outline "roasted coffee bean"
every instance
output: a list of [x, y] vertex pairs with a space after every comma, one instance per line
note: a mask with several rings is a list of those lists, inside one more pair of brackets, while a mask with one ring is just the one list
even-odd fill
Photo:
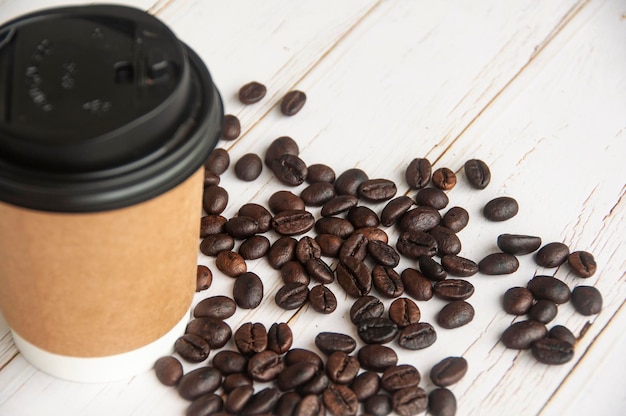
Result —
[[315, 219], [311, 213], [303, 210], [287, 210], [276, 214], [272, 220], [272, 227], [278, 234], [290, 236], [303, 234], [312, 229], [315, 224]]
[[503, 343], [507, 348], [514, 349], [529, 349], [533, 343], [547, 336], [548, 331], [545, 325], [537, 321], [531, 320], [526, 320], [513, 323], [503, 333], [501, 339]]
[[308, 171], [307, 167], [305, 162], [297, 156], [289, 154], [285, 154], [273, 161], [270, 167], [276, 178], [282, 183], [289, 186], [297, 186], [301, 184], [305, 181]]
[[266, 328], [261, 322], [251, 323], [253, 322], [248, 322], [241, 325], [235, 332], [233, 338], [238, 351], [245, 356], [250, 356], [267, 349], [268, 341], [268, 337]]
[[601, 311], [603, 303], [602, 295], [598, 289], [592, 286], [577, 286], [572, 290], [571, 300], [573, 305], [577, 312], [581, 313], [583, 315], [588, 316], [597, 314]]
[[348, 295], [356, 298], [362, 296], [366, 295], [371, 291], [372, 281], [370, 272], [365, 263], [353, 257], [347, 257], [338, 264], [335, 270], [338, 282]]
[[469, 303], [462, 300], [456, 300], [458, 301], [453, 301], [444, 306], [437, 315], [437, 322], [442, 328], [451, 329], [457, 328], [467, 324], [473, 320], [475, 312], [473, 307]]
[[244, 216], [239, 216], [230, 218], [224, 226], [225, 232], [232, 236], [236, 239], [245, 239], [252, 236], [256, 234], [258, 230], [258, 224], [255, 219], [250, 217]]
[[242, 411], [240, 416], [250, 416], [267, 414], [271, 414], [274, 407], [280, 396], [280, 392], [277, 388], [271, 387], [267, 387], [255, 393], [250, 399]]
[[246, 272], [247, 270], [247, 266], [244, 258], [239, 254], [235, 252], [231, 251], [222, 251], [217, 254], [216, 261], [216, 265], [219, 270], [226, 275], [230, 277], [236, 277]]
[[555, 325], [549, 330], [548, 337], [551, 338], [558, 339], [562, 341], [570, 343], [571, 345], [575, 345], [576, 341], [575, 335], [566, 327], [562, 325]]
[[334, 197], [326, 202], [323, 206], [321, 210], [321, 215], [324, 217], [336, 215], [347, 211], [356, 206], [358, 202], [358, 198], [354, 196], [350, 195], [340, 195]]
[[308, 362], [313, 364], [319, 369], [324, 369], [324, 364], [322, 358], [318, 354], [313, 351], [305, 349], [299, 348], [292, 348], [286, 353], [284, 357], [285, 365], [289, 366], [302, 361]]
[[254, 393], [254, 388], [251, 386], [240, 386], [231, 391], [228, 395], [224, 404], [224, 410], [232, 414], [236, 414], [242, 410], [253, 395]]
[[247, 272], [238, 276], [235, 280], [233, 287], [233, 298], [239, 307], [245, 309], [253, 309], [259, 306], [263, 298], [263, 292], [264, 290], [262, 281], [254, 272]]
[[430, 380], [437, 386], [442, 387], [446, 387], [456, 383], [462, 378], [464, 377], [468, 369], [468, 364], [466, 358], [452, 356], [443, 359], [432, 367], [430, 371]]
[[227, 375], [246, 372], [248, 360], [245, 356], [238, 352], [230, 350], [221, 350], [215, 354], [212, 360], [212, 366], [220, 371], [223, 375]]
[[358, 375], [350, 386], [359, 401], [362, 402], [379, 392], [380, 386], [380, 378], [376, 372], [372, 371], [365, 371]]
[[295, 248], [297, 244], [297, 240], [295, 238], [288, 236], [283, 236], [274, 242], [267, 253], [267, 258], [269, 265], [275, 269], [281, 269], [284, 264], [293, 260], [295, 257]]
[[217, 256], [220, 252], [225, 251], [231, 251], [234, 247], [235, 241], [233, 237], [227, 234], [223, 233], [219, 233], [210, 235], [203, 239], [200, 245], [200, 251], [204, 254], [208, 256]]
[[423, 188], [417, 191], [415, 196], [415, 200], [417, 204], [423, 206], [428, 206], [440, 210], [444, 208], [448, 205], [449, 201], [447, 194], [443, 190], [436, 188]]
[[409, 416], [418, 414], [424, 412], [428, 406], [428, 396], [425, 390], [416, 386], [409, 387], [395, 391], [392, 396], [392, 402], [393, 410], [401, 416]]
[[204, 338], [208, 342], [211, 349], [218, 349], [223, 347], [230, 339], [232, 335], [232, 331], [229, 325], [221, 319], [201, 317], [203, 318], [200, 318], [193, 319], [187, 324], [185, 332], [198, 335]]
[[223, 118], [222, 123], [221, 138], [225, 140], [235, 140], [240, 136], [241, 130], [240, 120], [234, 115], [230, 114], [225, 114]]
[[504, 196], [506, 197], [498, 197], [491, 200], [483, 207], [483, 214], [488, 220], [495, 221], [505, 221], [517, 215], [519, 208], [517, 201], [513, 198]]
[[215, 185], [219, 185], [220, 181], [220, 177], [207, 170], [205, 170], [204, 175], [204, 179], [203, 186], [205, 187]]
[[406, 181], [410, 188], [415, 189], [420, 189], [426, 187], [431, 180], [431, 176], [432, 166], [429, 160], [424, 158], [414, 158], [409, 164], [405, 172], [405, 177]]
[[178, 392], [181, 397], [187, 400], [193, 400], [205, 394], [214, 392], [220, 386], [222, 379], [221, 373], [215, 368], [208, 366], [204, 366], [191, 371], [182, 376], [178, 384]]
[[506, 291], [503, 297], [503, 307], [506, 313], [517, 315], [523, 315], [527, 313], [534, 301], [533, 295], [531, 291], [523, 287], [513, 287]]
[[241, 180], [246, 181], [253, 181], [259, 177], [261, 173], [263, 168], [263, 164], [261, 158], [257, 155], [253, 153], [249, 153], [242, 156], [235, 164], [234, 169], [236, 177]]
[[329, 314], [335, 311], [337, 307], [337, 300], [335, 296], [331, 290], [327, 287], [321, 284], [315, 286], [310, 290], [309, 295], [309, 304], [316, 312], [325, 314]]
[[[251, 386], [254, 384], [247, 374], [243, 373], [233, 373], [223, 378], [222, 387], [225, 393], [228, 393], [240, 386], [245, 386], [243, 385]], [[247, 368], [247, 361], [246, 366]]]
[[313, 394], [320, 395], [330, 384], [330, 380], [326, 374], [324, 370], [318, 370], [311, 380], [306, 383], [298, 388], [298, 392], [303, 395]]
[[246, 203], [239, 208], [238, 212], [238, 216], [244, 216], [252, 218], [257, 222], [258, 232], [263, 233], [269, 231], [271, 228], [271, 222], [272, 216], [268, 210], [261, 205], [253, 203]]
[[224, 226], [227, 220], [226, 218], [220, 215], [206, 215], [201, 218], [200, 234], [200, 238], [204, 238], [210, 235], [216, 234], [224, 232]]
[[465, 162], [464, 167], [465, 175], [468, 181], [471, 186], [477, 189], [483, 189], [487, 187], [490, 182], [491, 176], [490, 170], [488, 166], [484, 161], [477, 159], [471, 159]]
[[403, 231], [399, 236], [396, 244], [396, 248], [399, 253], [411, 259], [417, 259], [422, 255], [432, 256], [436, 254], [438, 249], [436, 240], [430, 235], [425, 232], [419, 231]]
[[563, 304], [570, 300], [571, 296], [571, 292], [568, 286], [562, 281], [551, 276], [547, 276], [539, 275], [541, 276], [536, 276], [528, 282], [527, 287], [536, 299], [547, 299], [559, 304]]
[[344, 241], [339, 251], [339, 255], [338, 256], [341, 261], [348, 257], [351, 257], [361, 261], [365, 260], [367, 253], [367, 246], [369, 242], [367, 238], [362, 234], [354, 233]]
[[443, 226], [436, 226], [427, 232], [437, 241], [438, 255], [441, 256], [448, 254], [458, 254], [461, 250], [461, 242], [455, 232], [448, 228]]
[[332, 234], [344, 239], [348, 238], [354, 231], [354, 226], [347, 220], [342, 218], [336, 217], [322, 217], [315, 222], [315, 231], [319, 234]]
[[369, 241], [381, 241], [388, 244], [389, 240], [388, 235], [381, 229], [377, 227], [362, 227], [364, 228], [359, 228], [354, 231], [354, 234], [361, 234], [365, 236]]
[[359, 403], [354, 392], [348, 386], [330, 384], [323, 392], [322, 399], [327, 410], [334, 416], [355, 416], [358, 410]]
[[574, 352], [573, 344], [557, 339], [551, 338], [544, 338], [538, 340], [532, 344], [531, 349], [533, 356], [539, 361], [545, 364], [556, 365], [567, 363], [573, 358]]
[[446, 279], [447, 273], [441, 264], [440, 264], [435, 260], [431, 257], [426, 255], [423, 255], [418, 258], [418, 263], [421, 273], [427, 278], [433, 281], [440, 281]]
[[349, 209], [347, 214], [347, 218], [350, 222], [355, 228], [376, 227], [380, 224], [380, 220], [377, 214], [370, 208], [366, 206], [356, 206]]
[[493, 253], [488, 255], [478, 262], [478, 267], [480, 272], [489, 275], [502, 275], [515, 273], [519, 266], [519, 262], [516, 257], [510, 254], [497, 252], [499, 253]]
[[427, 301], [433, 297], [432, 283], [421, 273], [415, 269], [411, 268], [408, 268], [401, 272], [401, 280], [403, 284], [405, 292], [414, 299], [420, 301]]
[[538, 321], [545, 324], [551, 321], [556, 317], [558, 313], [558, 309], [556, 304], [549, 300], [544, 299], [540, 299], [534, 304], [530, 308], [528, 312], [528, 316], [530, 319]]
[[315, 281], [322, 284], [329, 284], [333, 282], [335, 278], [335, 274], [328, 264], [319, 258], [311, 258], [305, 262], [305, 267], [310, 277]]
[[394, 248], [383, 242], [376, 240], [367, 243], [367, 252], [372, 260], [373, 260], [378, 264], [384, 266], [392, 267], [396, 267], [399, 263], [400, 259], [400, 255], [396, 252]]
[[286, 284], [278, 290], [275, 296], [275, 304], [282, 309], [289, 310], [298, 309], [307, 302], [309, 290], [307, 285], [295, 282]]
[[212, 282], [212, 273], [210, 269], [206, 266], [202, 265], [197, 265], [196, 282], [196, 293], [207, 289], [211, 286]]
[[320, 247], [322, 256], [337, 258], [339, 255], [340, 249], [344, 242], [341, 238], [331, 234], [319, 234], [314, 237]]
[[445, 300], [465, 300], [472, 296], [474, 292], [474, 286], [468, 281], [460, 279], [446, 279], [446, 280], [435, 282], [433, 285], [433, 292], [435, 296]]
[[570, 253], [567, 245], [559, 242], [553, 242], [545, 245], [539, 249], [535, 256], [535, 260], [538, 265], [543, 267], [550, 268], [557, 267], [566, 262]]
[[428, 410], [431, 416], [455, 416], [457, 409], [457, 403], [454, 395], [448, 388], [438, 388], [430, 391], [428, 398]]
[[297, 90], [293, 90], [286, 93], [283, 97], [281, 101], [280, 107], [281, 113], [287, 116], [292, 116], [299, 112], [304, 105], [306, 101], [306, 95], [304, 92]]
[[280, 269], [280, 274], [282, 279], [285, 284], [290, 283], [300, 283], [307, 286], [310, 282], [310, 277], [304, 266], [299, 261], [293, 260], [285, 263]]
[[360, 364], [356, 358], [343, 351], [335, 351], [328, 356], [326, 363], [326, 372], [329, 378], [333, 383], [345, 385], [352, 383], [352, 382], [360, 370]]
[[270, 350], [265, 350], [255, 354], [249, 359], [247, 371], [248, 375], [255, 381], [266, 382], [274, 380], [283, 370], [285, 366], [283, 360], [278, 354]]
[[571, 253], [568, 257], [568, 263], [570, 267], [575, 274], [580, 277], [586, 278], [590, 277], [596, 272], [597, 266], [594, 257], [591, 253], [584, 251], [576, 251]]
[[368, 179], [360, 184], [357, 190], [358, 196], [366, 201], [375, 202], [387, 201], [394, 197], [397, 192], [397, 188], [394, 182], [387, 179], [380, 178], [378, 179]]
[[326, 182], [316, 182], [306, 187], [300, 194], [301, 198], [307, 206], [322, 206], [329, 201], [335, 197], [335, 190], [333, 184]]
[[295, 251], [295, 255], [298, 261], [304, 264], [310, 259], [319, 259], [321, 256], [321, 249], [319, 245], [315, 239], [309, 236], [304, 236], [297, 242]]
[[352, 168], [345, 171], [338, 176], [335, 180], [334, 185], [338, 195], [347, 195], [358, 196], [358, 189], [359, 185], [369, 179], [368, 175], [362, 170], [357, 168]]
[[310, 381], [316, 375], [317, 368], [314, 364], [307, 362], [300, 362], [285, 367], [283, 371], [276, 377], [276, 384], [281, 391], [293, 390], [302, 385]]
[[542, 242], [541, 237], [515, 234], [500, 234], [497, 239], [497, 246], [504, 252], [513, 255], [522, 255], [529, 254], [540, 248]]
[[302, 398], [298, 393], [291, 391], [282, 394], [278, 400], [273, 410], [274, 414], [277, 416], [290, 416], [295, 415], [296, 409]]
[[353, 324], [358, 324], [361, 320], [369, 318], [381, 317], [384, 312], [384, 306], [380, 299], [373, 296], [362, 296], [355, 301], [351, 307], [350, 312], [350, 318]]
[[156, 361], [154, 367], [155, 374], [157, 378], [163, 385], [170, 386], [175, 386], [183, 375], [183, 368], [181, 363], [175, 357], [169, 356], [163, 356]]
[[271, 195], [268, 201], [268, 205], [271, 211], [275, 214], [279, 213], [283, 211], [300, 210], [305, 210], [306, 205], [302, 199], [298, 196], [289, 191], [284, 190], [282, 191], [277, 191]]
[[392, 412], [393, 408], [390, 395], [385, 394], [375, 394], [365, 400], [363, 404], [364, 408], [368, 415], [381, 416], [386, 416]]
[[204, 188], [203, 197], [203, 207], [207, 214], [211, 214], [218, 215], [222, 213], [225, 209], [228, 203], [229, 197], [227, 191], [223, 188], [217, 185], [212, 185]]
[[246, 104], [252, 104], [257, 102], [261, 100], [266, 94], [267, 90], [266, 86], [256, 81], [251, 81], [240, 88], [238, 96], [241, 103]]
[[228, 153], [225, 149], [221, 148], [215, 148], [210, 154], [204, 164], [205, 168], [210, 172], [215, 175], [219, 176], [227, 170], [230, 164], [230, 157]]
[[419, 322], [421, 315], [420, 309], [414, 301], [408, 298], [397, 298], [389, 305], [389, 318], [401, 329], [411, 324]]
[[268, 338], [267, 349], [271, 350], [279, 354], [283, 354], [287, 352], [291, 347], [293, 342], [293, 334], [290, 328], [287, 323], [273, 323], [268, 331], [267, 336]]
[[203, 361], [207, 359], [211, 350], [207, 341], [199, 335], [193, 334], [184, 334], [175, 341], [174, 350], [184, 359], [189, 362], [196, 363]]
[[440, 189], [445, 190], [449, 190], [455, 187], [457, 181], [456, 174], [448, 168], [444, 167], [435, 170], [432, 174], [432, 181], [434, 186]]
[[329, 355], [336, 351], [340, 351], [349, 354], [355, 350], [356, 346], [356, 341], [350, 336], [345, 334], [333, 332], [320, 332], [315, 338], [315, 344], [324, 354]]
[[414, 202], [410, 197], [404, 195], [395, 198], [389, 201], [383, 209], [381, 213], [380, 222], [383, 226], [388, 227], [394, 224], [413, 206]]
[[446, 212], [442, 218], [441, 225], [447, 227], [456, 233], [457, 233], [466, 227], [469, 221], [469, 213], [465, 209], [461, 207], [456, 206], [451, 208]]
[[271, 166], [271, 163], [276, 160], [281, 156], [285, 154], [299, 155], [299, 148], [297, 143], [291, 138], [287, 136], [281, 136], [273, 141], [268, 147], [265, 154], [264, 159], [266, 165]]
[[327, 165], [323, 164], [313, 164], [308, 166], [308, 170], [307, 181], [309, 183], [321, 182], [325, 182], [334, 183], [335, 179], [335, 173], [333, 169]]
[[401, 231], [428, 231], [441, 223], [441, 216], [438, 210], [434, 208], [426, 206], [419, 206], [409, 210], [404, 214], [400, 218], [396, 223]]
[[223, 406], [223, 399], [218, 395], [213, 393], [209, 393], [201, 396], [194, 400], [192, 402], [186, 409], [185, 416], [197, 416], [218, 415]]
[[382, 372], [389, 367], [397, 365], [398, 359], [397, 353], [391, 348], [384, 345], [372, 344], [363, 346], [358, 352], [357, 356], [362, 368], [369, 371]]
[[437, 335], [433, 326], [428, 323], [423, 322], [421, 323], [416, 323], [408, 325], [400, 331], [398, 339], [398, 344], [405, 349], [414, 350], [424, 349], [432, 345], [437, 340]]
[[264, 257], [268, 252], [270, 248], [270, 242], [268, 238], [262, 235], [253, 235], [242, 242], [237, 252], [246, 260], [255, 260]]
[[326, 416], [326, 410], [324, 405], [322, 401], [317, 394], [308, 394], [302, 398], [302, 399], [298, 404], [295, 410], [295, 414], [299, 416]]
[[363, 342], [370, 344], [384, 344], [389, 342], [395, 338], [398, 332], [398, 328], [396, 324], [388, 318], [380, 317], [376, 318], [367, 318], [358, 322], [357, 327], [357, 333]]
[[375, 289], [383, 296], [389, 298], [396, 298], [404, 293], [404, 287], [400, 275], [392, 267], [377, 265], [372, 270], [372, 282]]
[[473, 275], [477, 273], [479, 269], [477, 264], [473, 261], [469, 259], [455, 255], [446, 255], [441, 258], [441, 262], [444, 269], [448, 274], [459, 277], [468, 277]]
[[421, 379], [421, 376], [419, 372], [413, 365], [403, 364], [389, 367], [384, 371], [381, 377], [381, 386], [390, 393], [401, 389], [418, 385]]

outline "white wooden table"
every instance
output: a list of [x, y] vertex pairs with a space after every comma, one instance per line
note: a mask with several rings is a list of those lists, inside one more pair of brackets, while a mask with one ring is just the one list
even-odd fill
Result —
[[[599, 265], [597, 274], [586, 280], [575, 277], [565, 265], [557, 270], [537, 268], [530, 256], [521, 257], [520, 271], [508, 277], [473, 276], [476, 293], [470, 300], [477, 312], [472, 323], [456, 330], [438, 329], [438, 340], [432, 347], [419, 351], [399, 351], [400, 362], [414, 364], [423, 374], [422, 388], [433, 389], [427, 375], [431, 366], [448, 355], [462, 355], [469, 361], [469, 373], [451, 389], [457, 397], [459, 415], [626, 415], [626, 391], [622, 385], [626, 363], [626, 293], [625, 201], [626, 164], [626, 3], [619, 0], [500, 1], [496, 0], [455, 1], [347, 0], [288, 1], [140, 0], [125, 1], [160, 17], [205, 60], [223, 96], [226, 112], [240, 117], [243, 137], [217, 145], [228, 149], [233, 163], [246, 152], [262, 153], [272, 139], [287, 134], [299, 143], [305, 163], [327, 163], [338, 173], [355, 166], [364, 170], [372, 177], [392, 178], [399, 186], [399, 194], [409, 190], [402, 176], [410, 159], [427, 156], [435, 167], [449, 167], [459, 174], [458, 184], [449, 194], [452, 205], [463, 205], [471, 214], [470, 226], [459, 234], [464, 245], [461, 255], [477, 260], [496, 250], [495, 239], [501, 232], [523, 233], [542, 236], [544, 242], [562, 241], [573, 249], [593, 252]], [[0, 326], [0, 415], [182, 415], [187, 404], [174, 389], [159, 385], [152, 372], [110, 384], [78, 384], [55, 379], [31, 367], [16, 351], [4, 322]], [[585, 317], [575, 312], [571, 304], [562, 305], [554, 323], [566, 325], [577, 335], [587, 329], [576, 345], [574, 360], [562, 366], [547, 366], [536, 362], [528, 351], [506, 350], [499, 341], [500, 334], [515, 319], [501, 310], [501, 296], [508, 287], [523, 285], [535, 274], [555, 274], [572, 287], [580, 284], [595, 285], [604, 295], [604, 308], [598, 316]], [[277, 273], [263, 259], [248, 264], [265, 282], [266, 299], [256, 311], [239, 310], [228, 322], [234, 329], [244, 322], [289, 322], [296, 336], [295, 346], [313, 348], [314, 335], [321, 330], [356, 334], [346, 315], [352, 302], [335, 282], [331, 287], [341, 302], [335, 314], [323, 316], [306, 307], [294, 314], [277, 308], [272, 299], [281, 283]], [[225, 217], [233, 216], [240, 205], [249, 201], [266, 204], [268, 196], [282, 187], [266, 168], [258, 180], [248, 183], [237, 180], [231, 168], [221, 179], [231, 198]], [[515, 197], [520, 205], [520, 214], [505, 223], [489, 223], [479, 213], [485, 202], [501, 194]], [[483, 192], [469, 188], [461, 170], [464, 161], [471, 158], [482, 158], [492, 169], [492, 182]], [[0, 0], [0, 22], [39, 7], [80, 2]], [[276, 106], [283, 94], [295, 87], [308, 93], [307, 105], [295, 117], [283, 117]], [[214, 268], [214, 259], [199, 254], [198, 261], [214, 270], [212, 288], [197, 295], [196, 301], [211, 295], [232, 293], [232, 281]], [[269, 87], [265, 100], [246, 107], [235, 98], [240, 86], [255, 79]], [[424, 321], [431, 322], [444, 303], [436, 299], [419, 303]], [[415, 265], [405, 259], [398, 269]], [[397, 234], [389, 228], [392, 242]], [[369, 206], [379, 211], [383, 204]]]

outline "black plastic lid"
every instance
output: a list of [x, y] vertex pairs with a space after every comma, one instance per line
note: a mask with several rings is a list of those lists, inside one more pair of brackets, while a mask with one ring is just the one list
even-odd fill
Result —
[[171, 30], [159, 20], [140, 10], [124, 6], [97, 5], [48, 9], [20, 17], [0, 26], [0, 200], [23, 207], [47, 211], [76, 212], [101, 211], [129, 206], [161, 194], [181, 183], [201, 166], [219, 138], [223, 113], [222, 101], [206, 67], [198, 56], [177, 38]]

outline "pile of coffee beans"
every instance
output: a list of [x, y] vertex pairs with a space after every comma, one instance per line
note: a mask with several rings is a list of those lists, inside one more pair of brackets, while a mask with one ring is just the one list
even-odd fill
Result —
[[[397, 349], [425, 350], [437, 341], [437, 327], [450, 330], [469, 324], [476, 314], [470, 300], [476, 288], [467, 278], [476, 274], [495, 275], [515, 274], [519, 266], [518, 257], [533, 253], [537, 266], [555, 268], [567, 262], [574, 273], [582, 278], [591, 277], [597, 268], [592, 253], [573, 251], [559, 241], [543, 245], [540, 236], [501, 234], [497, 239], [498, 251], [477, 261], [461, 256], [462, 243], [457, 234], [469, 224], [470, 215], [464, 207], [449, 205], [448, 192], [457, 185], [457, 174], [446, 166], [434, 170], [428, 158], [413, 158], [405, 169], [405, 184], [415, 196], [398, 195], [398, 184], [386, 178], [370, 178], [364, 170], [352, 167], [337, 175], [330, 165], [308, 164], [300, 158], [298, 142], [285, 135], [272, 141], [263, 155], [245, 154], [233, 165], [236, 178], [254, 182], [266, 166], [282, 186], [263, 203], [249, 202], [240, 207], [233, 218], [221, 216], [229, 203], [228, 191], [219, 185], [221, 176], [231, 165], [227, 150], [216, 148], [206, 161], [203, 202], [204, 214], [200, 221], [200, 252], [215, 259], [215, 267], [224, 275], [233, 279], [232, 296], [218, 295], [202, 299], [194, 309], [194, 318], [173, 347], [178, 355], [189, 363], [203, 363], [214, 353], [211, 363], [184, 373], [182, 363], [175, 356], [162, 357], [155, 365], [156, 376], [163, 384], [177, 387], [181, 397], [191, 401], [186, 414], [192, 416], [215, 414], [356, 415], [358, 411], [374, 415], [416, 415], [428, 409], [431, 415], [455, 415], [457, 399], [449, 388], [466, 374], [469, 365], [463, 357], [447, 357], [432, 368], [429, 376], [436, 388], [429, 392], [420, 387], [421, 375], [415, 365], [398, 363]], [[531, 279], [526, 287], [513, 287], [504, 294], [503, 306], [506, 313], [529, 318], [512, 324], [501, 336], [506, 348], [530, 349], [539, 362], [559, 365], [572, 359], [576, 338], [569, 329], [556, 324], [549, 331], [545, 325], [555, 319], [559, 305], [571, 300], [576, 310], [585, 315], [597, 314], [602, 306], [602, 295], [592, 286], [579, 286], [572, 290], [556, 277], [539, 275]], [[273, 323], [268, 330], [261, 322], [247, 322], [233, 332], [227, 321], [238, 309], [256, 309], [266, 298], [263, 278], [248, 270], [247, 261], [265, 259], [283, 283], [271, 301], [284, 310], [299, 310], [307, 304], [314, 313], [332, 314], [338, 306], [338, 297], [329, 286], [335, 281], [351, 303], [349, 316], [358, 340], [345, 333], [321, 332], [315, 336], [315, 347], [321, 352], [292, 347], [295, 335], [286, 323]], [[481, 213], [488, 221], [503, 222], [519, 214], [518, 202], [510, 196], [498, 196], [485, 204]], [[492, 176], [486, 162], [470, 158], [462, 167], [469, 186], [481, 191], [489, 185]], [[280, 102], [280, 112], [289, 117], [299, 112], [307, 100], [303, 91], [289, 91]], [[262, 83], [250, 82], [239, 89], [239, 101], [248, 105], [262, 100], [268, 91]], [[417, 302], [425, 302], [435, 297], [446, 302], [437, 314], [435, 323], [424, 322]], [[242, 132], [237, 116], [225, 115], [222, 134], [224, 140], [235, 140]], [[214, 277], [208, 266], [198, 265], [197, 292], [209, 289]], [[403, 257], [417, 266], [397, 270]], [[385, 203], [380, 213], [370, 209], [369, 204]], [[388, 226], [399, 236], [390, 242]], [[289, 190], [307, 184], [298, 194]], [[384, 299], [391, 302], [385, 311]]]

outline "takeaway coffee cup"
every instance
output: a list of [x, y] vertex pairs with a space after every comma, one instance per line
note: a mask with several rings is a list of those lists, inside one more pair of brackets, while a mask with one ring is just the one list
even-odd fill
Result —
[[0, 309], [9, 326], [18, 349], [29, 362], [51, 375], [75, 381], [105, 381], [123, 378], [149, 369], [160, 355], [169, 353], [176, 338], [183, 333], [195, 289], [198, 235], [203, 181], [203, 164], [218, 139], [223, 115], [222, 101], [203, 62], [159, 20], [135, 8], [108, 5], [49, 9], [22, 16], [0, 26]]

